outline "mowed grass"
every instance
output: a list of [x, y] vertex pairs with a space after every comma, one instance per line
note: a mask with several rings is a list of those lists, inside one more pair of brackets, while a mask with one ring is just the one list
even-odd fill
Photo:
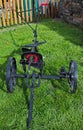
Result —
[[[67, 80], [66, 79], [57, 81], [58, 80], [41, 80], [41, 84], [39, 88], [35, 89], [34, 100], [33, 113], [33, 117], [30, 130], [83, 130], [83, 30], [77, 28], [71, 25], [66, 24], [59, 21], [51, 20], [47, 19], [49, 20], [44, 20], [39, 23], [38, 30], [38, 38], [41, 42], [43, 38], [44, 39], [48, 42], [47, 43], [41, 46], [39, 46], [39, 50], [42, 54], [44, 57], [45, 65], [43, 69], [43, 73], [47, 75], [58, 75], [62, 66], [65, 66], [67, 71], [69, 71], [69, 64], [71, 60], [75, 60], [77, 62], [78, 66], [78, 86], [77, 90], [75, 94], [71, 94], [70, 92], [70, 88]], [[30, 94], [29, 89], [26, 88], [26, 80], [24, 79], [19, 79], [18, 78], [16, 87], [13, 93], [11, 94], [7, 92], [5, 78], [6, 80], [6, 73], [7, 61], [9, 57], [14, 57], [16, 58], [17, 66], [17, 73], [23, 73], [22, 67], [19, 62], [20, 61], [21, 49], [21, 45], [29, 43], [32, 43], [33, 35], [30, 29], [25, 25], [19, 25], [21, 26], [17, 26], [0, 30], [0, 130], [27, 130], [26, 122], [27, 120], [28, 112], [29, 96]], [[34, 23], [31, 25], [35, 27]]]

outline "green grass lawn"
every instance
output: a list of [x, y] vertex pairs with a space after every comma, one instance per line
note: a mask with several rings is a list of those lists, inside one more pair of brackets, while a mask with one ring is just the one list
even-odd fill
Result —
[[[63, 80], [59, 81], [55, 80], [41, 80], [41, 84], [39, 88], [35, 89], [34, 103], [33, 110], [33, 117], [30, 130], [83, 130], [83, 31], [71, 25], [64, 23], [47, 19], [49, 20], [44, 20], [39, 23], [38, 30], [38, 38], [41, 42], [43, 38], [44, 39], [48, 42], [47, 43], [41, 46], [39, 46], [39, 51], [43, 54], [45, 62], [45, 66], [43, 70], [43, 73], [49, 75], [54, 75], [59, 74], [59, 73], [61, 66], [65, 66], [67, 71], [69, 70], [69, 63], [71, 59], [76, 60], [78, 65], [78, 75], [79, 73], [78, 82], [78, 88], [75, 94], [70, 94], [70, 88], [68, 84], [67, 80]], [[0, 29], [0, 130], [27, 130], [26, 123], [28, 112], [29, 94], [30, 94], [28, 89], [26, 89], [26, 83], [25, 79], [19, 79], [18, 78], [16, 87], [13, 93], [11, 94], [7, 92], [5, 79], [6, 71], [7, 61], [9, 57], [15, 57], [17, 62], [17, 69], [18, 73], [23, 73], [22, 67], [19, 62], [20, 61], [20, 57], [21, 51], [20, 45], [31, 43], [33, 38], [33, 35], [30, 29], [25, 25], [19, 25], [21, 26], [17, 26], [4, 29]], [[34, 26], [34, 24], [31, 25]]]

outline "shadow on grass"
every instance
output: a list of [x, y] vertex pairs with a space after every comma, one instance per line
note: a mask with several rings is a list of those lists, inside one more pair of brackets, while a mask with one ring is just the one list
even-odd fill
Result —
[[[71, 93], [69, 91], [70, 85], [69, 87], [68, 79], [64, 78], [65, 79], [56, 79], [50, 80], [50, 81], [52, 85], [56, 92], [56, 89], [61, 90], [59, 91], [63, 91], [67, 93]], [[57, 75], [57, 73], [53, 73], [53, 72], [49, 70], [50, 74], [50, 75], [59, 76], [60, 76], [59, 72]]]
[[[9, 33], [11, 37], [13, 42], [12, 43], [15, 47], [16, 49], [12, 51], [9, 55], [4, 56], [0, 56], [0, 59], [6, 61], [3, 63], [1, 63], [0, 68], [1, 72], [0, 70], [0, 80], [1, 80], [0, 84], [0, 88], [3, 92], [8, 93], [8, 92], [6, 88], [6, 71], [8, 59], [10, 57], [14, 57], [14, 55], [20, 55], [21, 53], [21, 49], [17, 43], [15, 41], [15, 39], [14, 39], [11, 31], [9, 31]], [[23, 92], [27, 106], [27, 110], [29, 107], [29, 97], [27, 92], [27, 88], [25, 84], [24, 79], [20, 79], [20, 84], [17, 79], [17, 83], [16, 83], [19, 87], [23, 89]], [[16, 72], [20, 74], [22, 73], [18, 70], [17, 69], [18, 72]], [[19, 60], [20, 62], [20, 59]]]
[[[13, 45], [17, 46], [15, 47], [20, 47], [16, 42], [12, 34], [11, 30], [10, 29], [9, 33], [12, 39], [13, 43]], [[18, 50], [18, 52], [19, 52], [19, 51]]]
[[1, 56], [0, 54], [0, 59], [4, 60], [3, 59], [6, 61], [4, 63], [0, 65], [0, 71], [1, 69], [0, 75], [1, 82], [0, 85], [1, 83], [0, 87], [1, 85], [0, 89], [4, 91], [5, 92], [7, 92], [4, 87], [5, 83], [6, 84], [5, 80], [6, 82], [6, 71], [8, 59], [9, 57], [13, 57], [15, 55], [13, 54], [18, 54], [20, 52], [20, 48], [17, 47], [19, 47], [16, 43], [10, 30], [9, 33], [11, 37], [13, 42], [11, 43], [16, 47], [18, 48], [14, 50], [8, 55], [4, 56]]
[[76, 45], [78, 45], [82, 47], [83, 47], [83, 30], [80, 29], [73, 25], [67, 23], [61, 22], [63, 21], [49, 20], [47, 19], [42, 22], [39, 23], [46, 26], [51, 30], [54, 31], [61, 36], [64, 37], [65, 40], [67, 40]]
[[68, 82], [65, 78], [64, 80], [60, 79], [59, 81], [58, 79], [58, 84], [56, 81], [52, 80], [51, 81], [52, 86], [56, 89], [58, 89], [67, 93], [70, 93], [68, 89], [70, 86], [69, 87]]
[[[27, 89], [24, 79], [19, 79], [21, 80], [21, 84], [19, 85], [17, 81], [17, 83], [19, 87], [23, 89], [23, 93], [25, 97], [25, 99], [27, 106], [27, 110], [29, 107], [29, 97], [27, 91]], [[15, 39], [14, 39], [12, 34], [10, 30], [10, 35], [13, 41], [13, 43], [16, 47], [20, 47], [18, 46], [20, 45], [16, 44]], [[17, 54], [21, 51], [20, 48], [16, 51], [18, 52], [14, 52]], [[21, 74], [20, 70], [19, 73], [20, 74]], [[21, 53], [20, 54], [21, 56]], [[19, 58], [19, 60], [20, 60], [20, 59]], [[22, 69], [23, 69], [23, 68], [22, 67]]]

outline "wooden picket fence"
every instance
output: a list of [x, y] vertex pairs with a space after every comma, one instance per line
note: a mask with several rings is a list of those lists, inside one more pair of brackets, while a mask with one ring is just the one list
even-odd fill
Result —
[[[28, 22], [34, 22], [32, 21], [36, 20], [36, 16], [38, 12], [38, 7], [35, 7], [35, 3], [33, 6], [33, 3], [30, 1], [32, 0], [30, 0], [29, 7], [28, 6], [28, 0], [25, 0], [25, 4], [24, 1], [24, 0], [0, 0], [0, 27], [5, 27], [17, 24], [20, 24], [24, 22], [25, 19], [27, 23]], [[53, 17], [51, 18], [55, 17], [56, 13], [56, 9], [55, 2], [52, 2], [52, 3], [45, 7], [42, 7], [42, 13], [40, 13], [40, 16], [43, 17], [47, 18], [48, 17]]]

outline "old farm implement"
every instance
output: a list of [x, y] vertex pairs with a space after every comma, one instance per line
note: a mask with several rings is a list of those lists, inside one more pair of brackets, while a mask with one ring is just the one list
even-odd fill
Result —
[[[23, 74], [18, 74], [17, 71], [17, 66], [16, 59], [13, 57], [9, 57], [6, 71], [6, 80], [7, 90], [11, 93], [12, 93], [16, 84], [16, 79], [19, 78], [25, 78], [26, 80], [26, 85], [28, 89], [29, 87], [30, 91], [30, 100], [28, 114], [28, 119], [27, 124], [29, 129], [30, 128], [30, 124], [32, 119], [33, 101], [34, 97], [34, 89], [40, 86], [41, 79], [54, 79], [58, 80], [63, 79], [67, 79], [68, 82], [71, 89], [71, 92], [74, 93], [76, 92], [77, 85], [77, 81], [78, 75], [77, 65], [76, 61], [72, 60], [71, 60], [69, 65], [69, 69], [68, 73], [65, 69], [65, 67], [62, 67], [60, 71], [60, 74], [55, 76], [56, 75], [44, 75], [43, 72], [44, 63], [42, 54], [40, 54], [38, 50], [38, 46], [39, 46], [45, 43], [47, 41], [39, 42], [37, 39], [37, 25], [38, 25], [37, 23], [35, 29], [31, 27], [32, 26], [28, 24], [31, 28], [33, 31], [34, 35], [34, 39], [32, 44], [27, 44], [23, 46], [22, 47], [22, 52], [20, 62], [21, 65], [22, 63], [22, 68], [24, 72]], [[35, 72], [35, 68], [39, 70], [39, 72]], [[33, 67], [33, 71], [30, 73], [32, 67]], [[44, 6], [45, 5], [43, 3], [42, 6]], [[45, 6], [47, 6], [47, 2], [46, 4]]]

